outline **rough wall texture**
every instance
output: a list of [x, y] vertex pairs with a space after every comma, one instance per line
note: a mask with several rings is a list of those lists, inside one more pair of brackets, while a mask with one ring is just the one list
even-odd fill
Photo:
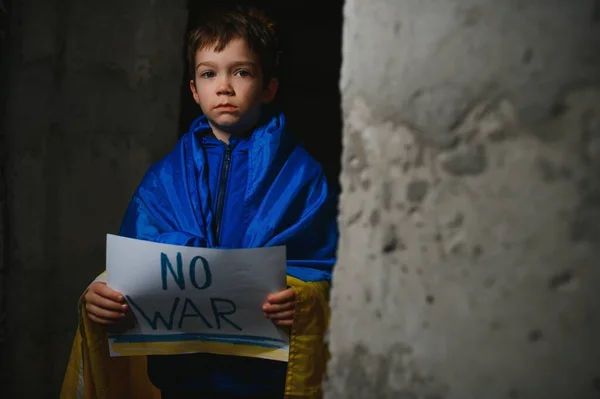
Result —
[[[6, 145], [6, 133], [4, 123], [1, 122], [5, 119], [5, 107], [7, 96], [5, 91], [0, 90], [0, 354], [5, 344], [6, 316], [6, 285], [7, 259], [7, 245], [8, 240], [7, 223], [8, 220], [7, 205], [6, 174], [5, 173], [7, 156]], [[7, 48], [9, 31], [8, 26], [10, 7], [10, 3], [4, 0], [0, 0], [0, 88], [6, 87], [8, 80], [8, 53]]]
[[43, 1], [16, 1], [13, 10], [11, 68], [7, 128], [10, 154], [8, 174], [11, 235], [11, 259], [8, 286], [8, 346], [2, 355], [5, 371], [0, 382], [0, 398], [54, 398], [63, 375], [73, 333], [77, 324], [77, 299], [90, 281], [104, 266], [105, 233], [116, 232], [130, 196], [149, 164], [169, 150], [177, 138], [179, 90], [183, 71], [182, 46], [186, 22], [186, 9], [184, 0], [83, 2], [57, 0]]
[[333, 354], [326, 386], [327, 398], [369, 398], [436, 399], [495, 398], [586, 399], [600, 396], [600, 189], [600, 5], [597, 1], [517, 0], [350, 0], [346, 2], [341, 86], [345, 121], [340, 224], [342, 232], [332, 298], [333, 317], [329, 340]]

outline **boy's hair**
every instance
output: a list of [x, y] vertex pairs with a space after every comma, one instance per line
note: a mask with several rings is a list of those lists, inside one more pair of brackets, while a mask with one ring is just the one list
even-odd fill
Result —
[[259, 56], [263, 78], [265, 86], [275, 76], [279, 61], [279, 53], [278, 42], [275, 31], [275, 24], [262, 12], [253, 8], [243, 8], [238, 6], [233, 8], [216, 10], [201, 18], [197, 26], [188, 33], [188, 40], [187, 55], [191, 79], [195, 79], [195, 56], [198, 50], [214, 47], [217, 52], [222, 51], [232, 40], [241, 38], [246, 41], [250, 49]]

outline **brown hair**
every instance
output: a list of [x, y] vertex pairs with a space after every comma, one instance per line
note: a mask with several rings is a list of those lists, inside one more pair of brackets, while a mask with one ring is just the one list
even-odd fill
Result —
[[190, 75], [193, 80], [195, 76], [195, 58], [197, 51], [212, 47], [218, 52], [222, 51], [232, 40], [241, 38], [246, 41], [251, 51], [253, 51], [259, 56], [264, 83], [265, 85], [275, 76], [279, 61], [279, 51], [275, 28], [275, 24], [262, 12], [253, 8], [243, 8], [238, 6], [233, 8], [216, 10], [201, 18], [197, 26], [189, 32], [188, 37], [187, 57]]

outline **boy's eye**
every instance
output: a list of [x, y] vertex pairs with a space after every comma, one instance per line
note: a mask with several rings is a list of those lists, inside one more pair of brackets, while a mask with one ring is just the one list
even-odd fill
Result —
[[251, 76], [251, 73], [249, 71], [245, 70], [239, 70], [234, 74], [242, 77], [246, 77]]
[[211, 78], [215, 76], [215, 73], [211, 71], [207, 71], [200, 74], [200, 76], [204, 78]]

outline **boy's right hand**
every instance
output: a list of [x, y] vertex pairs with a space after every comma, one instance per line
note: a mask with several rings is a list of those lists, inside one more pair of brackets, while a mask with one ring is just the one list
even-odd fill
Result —
[[118, 323], [125, 319], [129, 309], [122, 294], [111, 289], [104, 282], [96, 282], [91, 284], [84, 296], [85, 305], [88, 313], [88, 317], [94, 322], [104, 325], [113, 325]]

